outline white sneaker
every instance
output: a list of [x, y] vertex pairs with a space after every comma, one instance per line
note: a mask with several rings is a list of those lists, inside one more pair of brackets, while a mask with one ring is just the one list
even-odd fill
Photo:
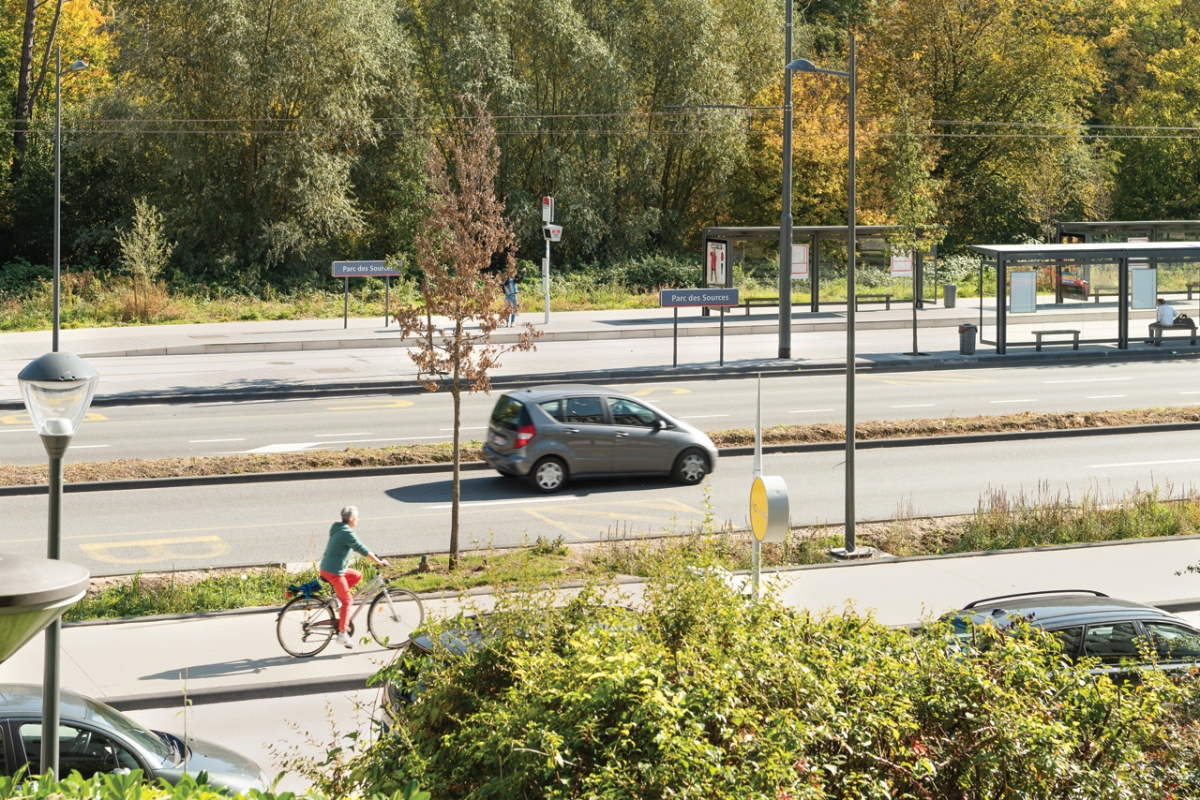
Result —
[[353, 647], [352, 641], [346, 632], [339, 632], [336, 637], [336, 641], [349, 649]]

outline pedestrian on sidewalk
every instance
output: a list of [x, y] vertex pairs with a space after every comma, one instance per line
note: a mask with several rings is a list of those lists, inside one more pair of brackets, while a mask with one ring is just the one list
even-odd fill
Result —
[[1168, 304], [1163, 298], [1157, 298], [1157, 309], [1156, 322], [1149, 324], [1149, 334], [1151, 338], [1146, 343], [1154, 344], [1161, 340], [1163, 330], [1167, 328], [1171, 328], [1174, 324], [1177, 314], [1174, 308]]
[[353, 602], [350, 590], [362, 580], [362, 573], [348, 567], [352, 552], [356, 552], [381, 566], [387, 566], [388, 562], [372, 553], [361, 541], [354, 532], [358, 522], [358, 509], [354, 506], [347, 506], [341, 510], [341, 522], [332, 524], [328, 542], [320, 566], [320, 577], [331, 584], [340, 603], [337, 641], [347, 648], [352, 648], [352, 643], [346, 631]]
[[517, 312], [519, 305], [519, 288], [514, 276], [509, 276], [504, 283], [505, 301], [510, 311], [507, 324], [510, 328], [515, 322]]

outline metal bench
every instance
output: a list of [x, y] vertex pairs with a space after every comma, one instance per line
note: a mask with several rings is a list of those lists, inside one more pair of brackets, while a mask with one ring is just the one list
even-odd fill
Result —
[[1107, 294], [1107, 295], [1115, 297], [1119, 295], [1119, 287], [1115, 286], [1097, 286], [1091, 288], [1091, 292], [1094, 297], [1097, 304], [1099, 303], [1102, 296]]
[[866, 303], [881, 303], [885, 304], [885, 310], [890, 310], [890, 303], [893, 295], [889, 293], [861, 294], [855, 293], [855, 309], [857, 312], [859, 304]]
[[747, 317], [750, 313], [751, 306], [775, 306], [779, 305], [779, 299], [776, 297], [759, 297], [755, 298], [746, 298], [742, 301], [741, 305], [745, 307]]
[[1080, 330], [1063, 329], [1065, 330], [1050, 330], [1034, 331], [1034, 335], [1036, 339], [1036, 351], [1041, 351], [1043, 343], [1042, 338], [1049, 335], [1071, 335], [1073, 338], [1073, 349], [1078, 351]]
[[1190, 344], [1194, 346], [1197, 342], [1197, 326], [1195, 320], [1189, 318], [1185, 320], [1177, 320], [1173, 325], [1167, 328], [1152, 328], [1152, 344], [1155, 346], [1160, 346], [1164, 333], [1177, 330], [1182, 331], [1187, 331], [1186, 337], [1190, 339]]

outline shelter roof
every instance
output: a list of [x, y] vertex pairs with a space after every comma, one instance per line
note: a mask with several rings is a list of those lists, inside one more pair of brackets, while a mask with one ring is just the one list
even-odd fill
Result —
[[970, 250], [990, 258], [1002, 259], [1006, 262], [1057, 260], [1096, 261], [1114, 261], [1118, 259], [1148, 259], [1153, 258], [1180, 261], [1200, 261], [1200, 242], [1117, 242], [1113, 243], [1070, 244], [1004, 244], [970, 245]]

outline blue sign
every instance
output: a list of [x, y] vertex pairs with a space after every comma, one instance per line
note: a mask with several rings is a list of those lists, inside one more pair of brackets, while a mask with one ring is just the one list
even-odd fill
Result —
[[358, 277], [398, 277], [402, 275], [400, 269], [388, 266], [385, 261], [379, 260], [371, 261], [333, 261], [333, 277], [337, 278]]
[[660, 307], [691, 307], [704, 306], [723, 307], [736, 306], [740, 304], [739, 289], [733, 288], [698, 288], [694, 289], [660, 289]]

